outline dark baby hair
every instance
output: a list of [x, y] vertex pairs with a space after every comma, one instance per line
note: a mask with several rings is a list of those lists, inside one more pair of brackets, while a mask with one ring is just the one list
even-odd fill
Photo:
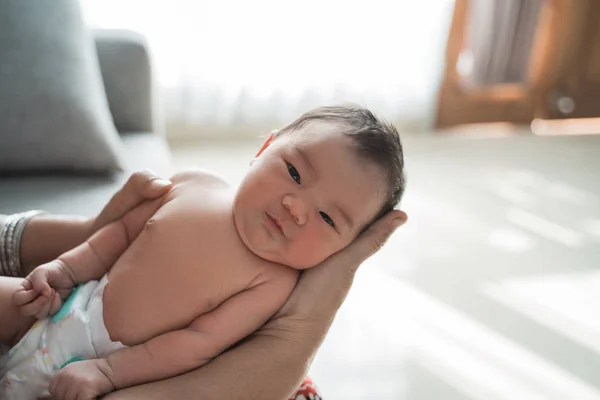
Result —
[[305, 113], [279, 131], [278, 135], [297, 130], [312, 122], [321, 121], [338, 123], [345, 129], [343, 133], [351, 138], [357, 155], [362, 158], [382, 168], [387, 174], [388, 193], [384, 204], [374, 219], [363, 230], [392, 210], [400, 201], [404, 193], [406, 182], [404, 171], [404, 165], [403, 150], [397, 129], [391, 124], [379, 119], [369, 110], [363, 107], [355, 105], [347, 106], [331, 106], [317, 108]]

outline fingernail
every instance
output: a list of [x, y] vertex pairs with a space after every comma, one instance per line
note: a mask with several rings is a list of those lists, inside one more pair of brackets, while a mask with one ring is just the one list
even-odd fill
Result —
[[171, 185], [171, 182], [167, 180], [163, 179], [157, 179], [153, 181], [153, 185], [157, 186], [160, 188], [162, 188]]
[[395, 228], [397, 228], [402, 225], [405, 221], [403, 218], [398, 217], [394, 219], [393, 218], [392, 225]]

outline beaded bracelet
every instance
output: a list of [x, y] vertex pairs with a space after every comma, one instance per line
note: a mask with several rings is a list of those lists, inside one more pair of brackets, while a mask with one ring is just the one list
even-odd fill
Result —
[[4, 226], [0, 232], [0, 276], [6, 276], [19, 277], [23, 276], [21, 268], [19, 255], [21, 238], [25, 227], [31, 218], [37, 215], [46, 213], [43, 211], [35, 210], [11, 215], [6, 218]]

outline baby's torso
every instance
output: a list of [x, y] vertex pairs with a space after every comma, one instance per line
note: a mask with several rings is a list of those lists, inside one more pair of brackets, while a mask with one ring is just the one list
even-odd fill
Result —
[[174, 187], [167, 196], [166, 201], [149, 221], [138, 237], [111, 269], [108, 276], [109, 282], [105, 289], [103, 300], [105, 324], [112, 340], [131, 345], [141, 343], [162, 333], [186, 327], [197, 317], [212, 310], [228, 298], [250, 287], [255, 280], [269, 272], [273, 265], [252, 255], [240, 239], [234, 224], [231, 208], [232, 195], [230, 189], [213, 177], [201, 175]]

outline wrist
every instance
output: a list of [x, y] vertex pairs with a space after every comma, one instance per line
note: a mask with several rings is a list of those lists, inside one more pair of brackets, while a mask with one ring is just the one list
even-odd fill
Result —
[[18, 277], [25, 275], [21, 264], [21, 240], [26, 227], [32, 218], [44, 213], [43, 211], [30, 211], [22, 213], [7, 216], [3, 216], [2, 221], [2, 225], [0, 229], [0, 275]]
[[115, 383], [115, 376], [114, 371], [107, 357], [95, 360], [98, 370], [105, 376], [107, 380], [110, 384], [110, 389], [107, 391], [113, 391], [118, 389], [118, 387]]
[[330, 325], [352, 286], [355, 275], [355, 270], [351, 268], [341, 269], [339, 265], [327, 263], [302, 272], [296, 286], [287, 301], [277, 313], [276, 317], [281, 316], [299, 320], [303, 323], [309, 322], [319, 325]]
[[88, 238], [90, 230], [90, 224], [87, 218], [72, 216], [39, 215], [31, 219], [23, 233], [20, 249], [20, 255], [23, 272], [26, 276], [34, 267], [49, 262], [57, 258], [65, 252], [84, 242]]
[[48, 268], [52, 269], [56, 276], [60, 277], [60, 279], [65, 282], [70, 281], [71, 287], [75, 287], [75, 285], [79, 283], [84, 283], [82, 282], [77, 282], [75, 272], [70, 265], [59, 258], [58, 258], [52, 262], [48, 264], [44, 264], [44, 266], [48, 266]]

